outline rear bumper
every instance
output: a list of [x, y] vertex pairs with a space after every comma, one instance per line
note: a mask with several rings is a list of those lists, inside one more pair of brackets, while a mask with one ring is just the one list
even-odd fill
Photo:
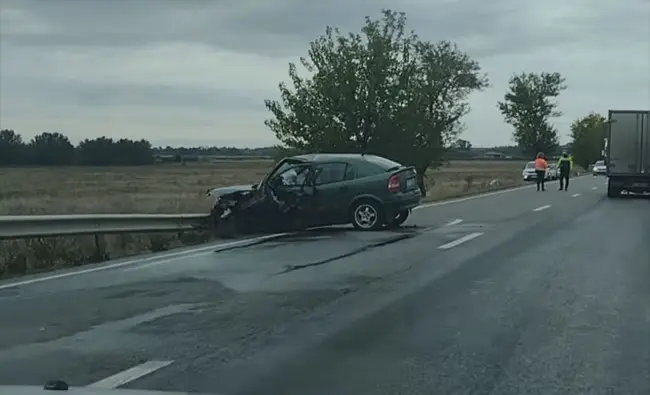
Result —
[[419, 189], [417, 189], [411, 192], [402, 193], [402, 192], [395, 194], [393, 198], [389, 200], [384, 201], [384, 208], [386, 212], [387, 217], [392, 218], [398, 213], [405, 210], [410, 210], [420, 205], [422, 197], [422, 195]]

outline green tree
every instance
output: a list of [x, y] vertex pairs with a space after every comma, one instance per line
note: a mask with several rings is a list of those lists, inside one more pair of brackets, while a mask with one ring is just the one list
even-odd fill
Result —
[[29, 143], [29, 149], [31, 157], [31, 162], [36, 165], [47, 166], [70, 165], [74, 163], [74, 147], [66, 136], [59, 133], [46, 133], [35, 136]]
[[466, 151], [470, 151], [472, 147], [472, 145], [470, 141], [462, 139], [458, 139], [453, 145], [452, 148], [457, 150]]
[[5, 129], [0, 131], [0, 166], [17, 165], [26, 164], [28, 160], [25, 156], [26, 152], [26, 146], [23, 141], [22, 137], [13, 130]]
[[301, 77], [295, 64], [289, 64], [289, 75], [292, 87], [280, 82], [280, 101], [266, 100], [265, 103], [273, 117], [265, 122], [285, 147], [298, 151], [327, 152], [353, 152], [374, 153], [417, 167], [421, 189], [424, 191], [423, 177], [428, 167], [439, 165], [445, 152], [457, 139], [462, 127], [461, 118], [469, 111], [468, 94], [488, 86], [487, 77], [481, 73], [480, 65], [454, 44], [446, 41], [435, 43], [420, 40], [415, 33], [406, 31], [406, 14], [383, 9], [381, 20], [366, 19], [360, 33], [343, 34], [337, 29], [327, 27], [324, 35], [311, 43], [307, 58], [301, 58], [301, 64], [310, 76]]
[[592, 112], [586, 116], [575, 120], [570, 127], [571, 141], [571, 150], [575, 163], [588, 170], [589, 165], [602, 158], [602, 152], [606, 135], [606, 131], [607, 119], [599, 114]]
[[509, 81], [509, 88], [504, 97], [504, 101], [498, 102], [497, 106], [508, 123], [514, 127], [513, 137], [523, 154], [529, 156], [534, 156], [537, 152], [554, 153], [560, 144], [556, 128], [550, 124], [549, 118], [558, 117], [562, 115], [555, 100], [566, 87], [564, 78], [558, 72], [550, 73], [543, 72], [539, 74], [533, 73], [522, 73], [511, 77]]

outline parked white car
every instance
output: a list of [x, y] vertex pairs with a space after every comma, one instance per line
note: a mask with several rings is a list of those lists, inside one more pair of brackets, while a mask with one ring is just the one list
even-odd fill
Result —
[[[522, 177], [524, 181], [532, 181], [536, 180], [535, 164], [534, 160], [527, 163], [522, 171]], [[549, 168], [547, 168], [545, 179], [547, 181], [556, 179], [558, 178], [556, 165], [554, 163], [555, 169], [551, 169], [551, 164], [549, 164]]]
[[601, 175], [606, 175], [607, 173], [607, 167], [603, 159], [595, 162], [592, 168], [592, 173], [594, 176]]
[[547, 176], [546, 180], [557, 180], [559, 177], [559, 173], [558, 169], [557, 164], [556, 162], [549, 162], [549, 167], [547, 171]]
[[536, 175], [534, 165], [534, 161], [532, 161], [527, 163], [522, 171], [522, 177], [524, 181], [532, 181], [536, 179]]

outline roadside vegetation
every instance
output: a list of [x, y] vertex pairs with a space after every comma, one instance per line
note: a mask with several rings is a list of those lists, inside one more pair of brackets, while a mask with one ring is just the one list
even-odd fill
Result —
[[[266, 125], [279, 141], [279, 146], [248, 150], [233, 148], [156, 148], [147, 141], [103, 137], [85, 140], [74, 146], [64, 134], [46, 131], [26, 142], [18, 132], [7, 129], [0, 132], [0, 215], [84, 213], [118, 213], [207, 212], [209, 207], [204, 194], [208, 188], [259, 181], [279, 157], [305, 152], [361, 152], [377, 154], [417, 168], [420, 188], [428, 200], [438, 200], [520, 185], [522, 163], [541, 150], [551, 157], [561, 151], [558, 133], [551, 120], [561, 115], [556, 99], [567, 86], [563, 77], [556, 72], [514, 74], [503, 100], [496, 105], [513, 129], [514, 146], [475, 150], [470, 142], [462, 138], [464, 116], [471, 110], [468, 99], [471, 93], [489, 89], [489, 80], [479, 64], [453, 42], [425, 40], [408, 29], [406, 14], [384, 9], [378, 19], [367, 18], [358, 32], [348, 33], [330, 27], [309, 45], [306, 57], [288, 67], [288, 82], [279, 83], [279, 100], [265, 100], [270, 115]], [[91, 237], [60, 237], [0, 242], [0, 277], [8, 277], [135, 254], [147, 251], [161, 251], [178, 246], [205, 242], [210, 236], [199, 231], [180, 234], [134, 235], [105, 236], [99, 241]], [[577, 163], [586, 167], [600, 156], [605, 119], [595, 113], [575, 121], [571, 128], [572, 146]], [[500, 152], [502, 160], [488, 160], [490, 150]]]

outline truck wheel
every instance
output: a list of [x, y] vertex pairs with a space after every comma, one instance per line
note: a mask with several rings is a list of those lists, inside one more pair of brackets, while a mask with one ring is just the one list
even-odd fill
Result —
[[610, 198], [614, 198], [622, 196], [621, 195], [621, 190], [618, 188], [614, 187], [610, 184], [608, 184], [607, 192], [607, 196]]
[[380, 203], [369, 199], [362, 199], [354, 204], [351, 210], [351, 221], [354, 227], [359, 230], [380, 230], [386, 222], [383, 208]]

